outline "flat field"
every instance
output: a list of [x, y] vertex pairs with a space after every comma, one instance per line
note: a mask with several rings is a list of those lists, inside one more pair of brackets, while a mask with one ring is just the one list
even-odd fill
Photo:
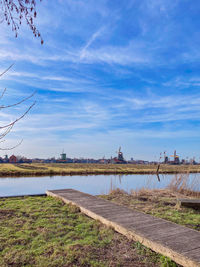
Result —
[[[0, 164], [0, 177], [7, 176], [31, 176], [54, 175], [82, 175], [115, 174], [155, 174], [157, 170], [157, 165], [127, 164], [83, 164], [75, 163], [71, 164], [65, 163], [54, 163], [50, 164], [34, 163], [28, 164]], [[161, 164], [160, 166], [159, 173], [165, 174], [186, 173], [200, 173], [200, 165], [171, 165]]]
[[150, 266], [154, 267], [159, 266], [176, 266], [176, 264], [169, 259], [155, 253], [149, 249], [144, 247], [140, 243], [131, 241], [107, 227], [96, 221], [91, 219], [79, 212], [78, 208], [66, 204], [50, 197], [26, 197], [22, 198], [0, 199], [0, 266], [3, 267], [13, 266], [18, 267], [23, 266], [58, 267], [77, 267], [81, 266], [86, 267], [115, 267]]

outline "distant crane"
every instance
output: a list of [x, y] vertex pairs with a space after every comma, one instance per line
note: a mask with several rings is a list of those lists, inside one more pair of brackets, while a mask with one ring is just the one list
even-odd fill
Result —
[[171, 158], [172, 156], [175, 160], [176, 157], [178, 157], [176, 153], [176, 150], [174, 150], [174, 155], [170, 155]]
[[179, 157], [176, 153], [176, 150], [174, 150], [174, 155], [169, 156], [174, 158], [174, 163], [179, 163]]

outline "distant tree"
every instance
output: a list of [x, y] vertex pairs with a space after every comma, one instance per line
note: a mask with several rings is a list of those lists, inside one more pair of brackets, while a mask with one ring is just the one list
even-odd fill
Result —
[[41, 42], [42, 45], [44, 41], [43, 41], [40, 33], [36, 27], [34, 23], [34, 19], [35, 19], [37, 15], [36, 8], [36, 1], [34, 0], [0, 0], [0, 23], [6, 22], [8, 24], [7, 25], [11, 26], [12, 31], [14, 32], [16, 37], [18, 36], [18, 31], [23, 20], [24, 19], [32, 32], [34, 36], [40, 38]]
[[[0, 125], [0, 143], [4, 142], [6, 140], [4, 139], [7, 135], [12, 129], [15, 124], [23, 118], [25, 117], [25, 116], [35, 104], [35, 100], [31, 105], [29, 105], [23, 113], [15, 119], [14, 120], [3, 125]], [[9, 105], [0, 105], [0, 110], [15, 107], [13, 106], [17, 106], [23, 103], [29, 99], [33, 97], [34, 93], [27, 97], [22, 99], [19, 101]], [[16, 147], [21, 144], [23, 140], [22, 140], [14, 146], [12, 147], [0, 148], [0, 150], [10, 150]], [[0, 72], [0, 77], [1, 77], [14, 65], [12, 64], [11, 66], [1, 73]], [[0, 96], [0, 99], [1, 101], [6, 91], [6, 88], [5, 88]]]

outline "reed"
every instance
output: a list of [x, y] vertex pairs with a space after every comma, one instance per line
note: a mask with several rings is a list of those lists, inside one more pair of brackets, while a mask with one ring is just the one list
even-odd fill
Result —
[[167, 187], [167, 189], [171, 190], [173, 192], [177, 192], [187, 196], [200, 197], [200, 190], [199, 192], [200, 186], [200, 181], [199, 177], [195, 176], [192, 178], [191, 179], [189, 173], [185, 174], [178, 174], [174, 176]]

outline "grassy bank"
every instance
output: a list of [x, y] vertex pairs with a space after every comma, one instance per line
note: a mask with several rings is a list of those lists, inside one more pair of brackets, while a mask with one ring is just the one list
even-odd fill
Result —
[[100, 197], [114, 202], [124, 206], [144, 212], [151, 215], [171, 221], [175, 223], [180, 224], [193, 229], [200, 231], [200, 211], [185, 207], [179, 208], [176, 206], [177, 202], [177, 198], [189, 198], [194, 197], [200, 199], [200, 192], [195, 192], [184, 190], [183, 192], [182, 188], [172, 188], [173, 189], [154, 190], [144, 189], [137, 191], [133, 191], [129, 194], [122, 190], [118, 189], [112, 191], [109, 195], [104, 195]]
[[172, 262], [167, 258], [155, 253], [141, 245], [140, 243], [131, 241], [110, 229], [80, 213], [77, 208], [64, 204], [60, 201], [49, 197], [25, 197], [27, 198], [0, 199], [0, 267], [13, 266], [31, 266], [52, 267], [63, 266], [67, 267], [90, 266], [98, 267], [137, 266], [177, 266]]
[[[71, 164], [65, 164], [59, 163], [49, 164], [33, 163], [31, 164], [0, 164], [0, 177], [13, 176], [41, 176], [48, 175], [46, 176], [53, 175], [81, 175], [116, 174], [155, 174], [157, 170], [157, 165], [146, 165], [124, 164], [75, 164], [77, 163]], [[190, 173], [200, 173], [200, 165], [166, 165], [164, 164], [160, 166], [159, 173], [162, 174]]]

